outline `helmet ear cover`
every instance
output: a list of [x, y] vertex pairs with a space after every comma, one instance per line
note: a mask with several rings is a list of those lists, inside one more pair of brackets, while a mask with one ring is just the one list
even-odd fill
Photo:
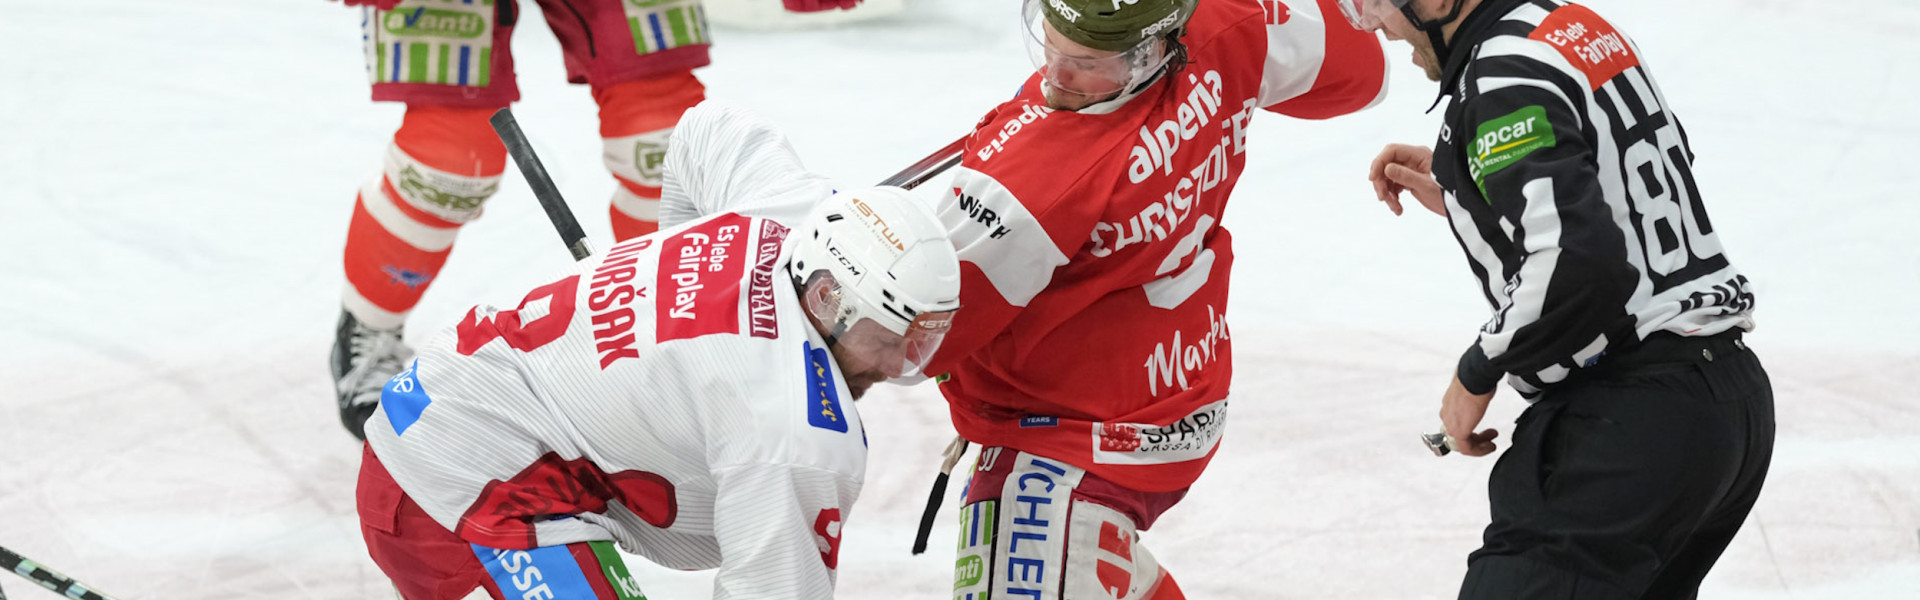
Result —
[[851, 325], [850, 318], [853, 312], [851, 305], [843, 301], [839, 284], [827, 270], [816, 270], [802, 282], [800, 277], [794, 276], [794, 284], [800, 289], [803, 308], [811, 319], [824, 325], [826, 330], [822, 332], [828, 347], [833, 346]]

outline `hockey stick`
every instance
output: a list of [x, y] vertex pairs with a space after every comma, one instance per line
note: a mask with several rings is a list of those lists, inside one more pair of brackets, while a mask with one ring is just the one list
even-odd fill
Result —
[[964, 144], [968, 138], [963, 136], [883, 181], [878, 185], [887, 186], [896, 186], [908, 189], [913, 189], [933, 177], [958, 164], [961, 160], [961, 155]]
[[942, 503], [951, 472], [967, 450], [969, 443], [964, 437], [956, 436], [946, 449], [941, 470], [937, 476], [919, 524], [911, 554], [916, 555], [922, 554], [926, 549], [933, 522]]
[[[4, 547], [0, 547], [0, 567], [61, 595], [78, 600], [113, 600], [113, 598], [97, 592], [65, 575], [47, 568]], [[4, 600], [4, 594], [0, 594], [0, 600]]]
[[538, 158], [509, 108], [502, 108], [490, 118], [490, 123], [502, 141], [575, 260], [583, 260], [592, 254], [592, 250], [581, 227]]

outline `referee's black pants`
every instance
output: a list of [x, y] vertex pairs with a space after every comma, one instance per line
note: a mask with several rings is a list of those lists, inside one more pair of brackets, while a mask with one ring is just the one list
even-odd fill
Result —
[[1471, 554], [1459, 599], [1689, 599], [1742, 524], [1760, 493], [1772, 454], [1775, 426], [1772, 391], [1766, 372], [1736, 332], [1695, 339], [1657, 333], [1640, 345], [1549, 389], [1518, 418], [1511, 445], [1490, 473], [1489, 495], [1492, 518], [1480, 549]]

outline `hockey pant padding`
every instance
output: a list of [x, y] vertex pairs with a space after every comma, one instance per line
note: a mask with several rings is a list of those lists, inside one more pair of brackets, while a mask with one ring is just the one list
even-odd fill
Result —
[[388, 150], [381, 174], [361, 188], [349, 228], [343, 262], [347, 281], [342, 302], [362, 323], [385, 330], [399, 327], [445, 263], [460, 225], [478, 217], [485, 201], [496, 191], [506, 160], [505, 149], [486, 121], [494, 109], [466, 109], [410, 105], [405, 119]]
[[631, 81], [595, 90], [595, 100], [599, 105], [605, 164], [618, 183], [610, 203], [610, 220], [616, 240], [624, 240], [654, 232], [658, 229], [660, 199], [666, 148], [674, 126], [684, 112], [704, 99], [704, 87], [688, 69], [660, 77]]
[[[374, 100], [473, 108], [499, 108], [519, 99], [511, 46], [518, 10], [517, 2], [451, 2], [444, 0], [406, 0], [390, 11], [363, 6], [362, 29], [365, 58]], [[449, 24], [464, 31], [452, 35], [444, 28]]]
[[405, 600], [443, 600], [548, 598], [555, 600], [629, 600], [645, 597], [610, 541], [597, 541], [519, 549], [498, 549], [472, 544], [440, 525], [400, 488], [369, 446], [365, 446], [355, 495], [362, 535], [369, 555]]
[[1136, 521], [1148, 521], [1183, 492], [1149, 493], [1125, 489], [1064, 462], [1003, 448], [984, 448], [962, 508], [954, 597], [958, 600], [1174, 600], [1183, 598], [1178, 586], [1141, 541]]

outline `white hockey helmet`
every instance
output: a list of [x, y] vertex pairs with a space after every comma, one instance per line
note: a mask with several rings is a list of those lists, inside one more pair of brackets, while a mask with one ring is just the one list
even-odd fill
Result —
[[796, 286], [804, 287], [818, 271], [831, 275], [838, 285], [836, 315], [815, 315], [831, 329], [826, 334], [829, 345], [838, 343], [866, 319], [901, 339], [901, 377], [918, 374], [944, 337], [958, 304], [960, 277], [957, 255], [942, 225], [929, 206], [911, 197], [903, 188], [886, 186], [839, 192], [817, 205], [795, 233], [799, 237], [788, 269]]

